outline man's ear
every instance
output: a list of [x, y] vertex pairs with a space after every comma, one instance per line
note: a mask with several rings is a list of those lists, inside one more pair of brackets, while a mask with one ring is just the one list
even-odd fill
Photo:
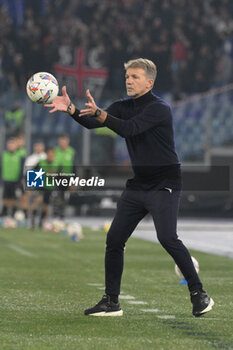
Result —
[[151, 89], [152, 89], [152, 88], [154, 84], [154, 80], [152, 79], [148, 79], [147, 82], [147, 87]]

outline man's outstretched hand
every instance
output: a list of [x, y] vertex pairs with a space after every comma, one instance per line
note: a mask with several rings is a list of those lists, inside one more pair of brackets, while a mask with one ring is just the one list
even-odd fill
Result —
[[[90, 92], [88, 88], [86, 91], [86, 93], [88, 101], [89, 102], [85, 103], [86, 108], [81, 110], [79, 114], [80, 117], [88, 115], [94, 116], [97, 109], [99, 109], [95, 102], [95, 101]], [[107, 117], [107, 112], [103, 110], [100, 109], [101, 113], [98, 117], [95, 118], [101, 123], [104, 123]]]
[[97, 106], [94, 100], [94, 99], [91, 94], [89, 89], [87, 89], [86, 92], [87, 97], [88, 101], [89, 102], [85, 103], [86, 108], [81, 110], [79, 116], [90, 115], [94, 115], [98, 107]]
[[57, 111], [60, 111], [67, 112], [67, 109], [70, 104], [71, 101], [68, 95], [66, 90], [66, 86], [63, 86], [62, 89], [62, 96], [57, 96], [53, 101], [51, 104], [46, 104], [43, 106], [50, 108], [54, 108], [50, 110], [49, 113], [53, 113]]

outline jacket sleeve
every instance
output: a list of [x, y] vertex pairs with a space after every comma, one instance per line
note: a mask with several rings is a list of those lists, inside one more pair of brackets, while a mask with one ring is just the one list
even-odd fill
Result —
[[[75, 112], [71, 117], [77, 122], [83, 126], [89, 129], [104, 127], [103, 123], [101, 123], [92, 116], [90, 115], [79, 117], [79, 115], [80, 111], [76, 108]], [[116, 102], [112, 104], [107, 108], [107, 112], [109, 112], [114, 115], [118, 115], [119, 114], [118, 109], [118, 102]]]
[[98, 128], [105, 126], [97, 120], [92, 116], [88, 115], [87, 116], [83, 116], [79, 117], [79, 115], [80, 111], [76, 108], [75, 113], [72, 115], [71, 116], [74, 120], [83, 126], [89, 129]]
[[171, 111], [168, 105], [153, 103], [147, 106], [143, 112], [127, 120], [125, 120], [114, 117], [110, 114], [108, 114], [106, 119], [103, 124], [121, 136], [125, 138], [133, 136], [140, 134], [149, 129], [155, 127], [159, 125], [171, 117]]

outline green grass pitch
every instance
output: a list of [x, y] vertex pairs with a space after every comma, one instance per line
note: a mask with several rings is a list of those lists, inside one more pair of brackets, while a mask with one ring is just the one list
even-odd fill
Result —
[[[143, 350], [154, 349], [163, 350], [193, 349], [197, 350], [220, 349], [233, 349], [233, 261], [229, 258], [196, 252], [191, 252], [200, 262], [200, 275], [206, 289], [215, 301], [215, 306], [211, 312], [200, 318], [194, 318], [191, 314], [191, 306], [187, 287], [179, 284], [179, 280], [174, 271], [174, 263], [160, 245], [132, 238], [128, 241], [125, 256], [125, 267], [122, 285], [123, 296], [130, 295], [135, 297], [134, 301], [143, 301], [148, 304], [131, 305], [126, 299], [121, 299], [121, 305], [124, 311], [124, 317], [88, 317], [83, 314], [84, 309], [94, 305], [104, 293], [100, 286], [88, 285], [92, 283], [104, 285], [104, 266], [105, 232], [84, 229], [85, 238], [79, 242], [71, 242], [68, 237], [58, 233], [31, 231], [24, 229], [1, 229], [0, 234], [0, 343], [0, 350], [42, 350], [46, 349], [91, 350], [112, 350]], [[142, 309], [155, 309], [155, 312], [146, 312]]]

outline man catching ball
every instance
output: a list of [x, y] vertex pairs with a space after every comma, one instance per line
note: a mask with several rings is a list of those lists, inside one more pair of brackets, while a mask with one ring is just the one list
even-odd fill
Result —
[[117, 101], [110, 105], [106, 111], [98, 108], [89, 90], [86, 91], [88, 100], [85, 109], [79, 110], [72, 103], [66, 91], [66, 86], [62, 90], [62, 95], [55, 98], [52, 103], [45, 107], [52, 107], [51, 113], [58, 111], [68, 112], [76, 122], [90, 129], [104, 126], [109, 128], [125, 139], [130, 157], [134, 173], [134, 178], [127, 181], [126, 187], [119, 199], [115, 216], [108, 233], [105, 258], [105, 295], [95, 306], [85, 310], [85, 315], [106, 316], [119, 316], [123, 315], [118, 298], [120, 291], [124, 260], [124, 248], [127, 241], [140, 221], [149, 213], [152, 215], [159, 242], [172, 257], [187, 281], [193, 307], [193, 316], [200, 316], [212, 309], [214, 302], [203, 289], [202, 284], [195, 269], [189, 252], [177, 235], [177, 219], [181, 187], [181, 173], [180, 164], [175, 149], [172, 115], [170, 107], [164, 100], [152, 93], [152, 89], [157, 75], [157, 69], [154, 63], [147, 59], [139, 58], [125, 63], [126, 76], [125, 76], [127, 93], [129, 98]]

